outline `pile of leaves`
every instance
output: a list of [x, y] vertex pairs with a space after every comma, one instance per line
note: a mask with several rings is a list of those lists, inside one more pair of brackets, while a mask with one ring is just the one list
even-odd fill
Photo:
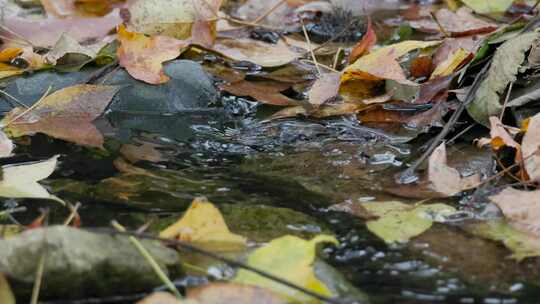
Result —
[[[353, 3], [347, 0], [325, 1], [308, 0], [242, 1], [202, 0], [179, 1], [157, 0], [118, 1], [98, 0], [41, 0], [18, 5], [6, 0], [0, 28], [0, 80], [4, 81], [45, 70], [62, 72], [77, 71], [89, 66], [98, 67], [104, 73], [117, 68], [126, 70], [132, 78], [150, 85], [164, 84], [171, 80], [162, 67], [165, 62], [181, 58], [201, 61], [225, 94], [247, 97], [270, 108], [273, 112], [266, 120], [293, 119], [325, 119], [329, 117], [350, 116], [361, 124], [389, 133], [406, 132], [415, 134], [409, 139], [425, 143], [424, 149], [416, 152], [390, 192], [399, 196], [431, 200], [412, 205], [394, 201], [337, 205], [332, 208], [352, 213], [365, 219], [368, 229], [388, 243], [405, 242], [429, 229], [434, 222], [445, 222], [458, 212], [455, 207], [434, 200], [452, 197], [462, 198], [465, 206], [479, 202], [496, 204], [504, 216], [484, 222], [467, 223], [467, 230], [483, 237], [501, 241], [512, 250], [516, 259], [540, 255], [538, 214], [540, 210], [540, 116], [537, 105], [540, 89], [537, 83], [540, 69], [540, 23], [536, 1], [485, 0], [460, 0], [432, 1], [431, 5], [397, 4], [393, 1]], [[0, 157], [10, 157], [16, 145], [22, 145], [29, 136], [39, 133], [89, 148], [103, 149], [104, 137], [92, 122], [104, 113], [120, 87], [87, 82], [47, 93], [39, 100], [21, 101], [10, 96], [15, 107], [1, 119]], [[317, 243], [338, 243], [333, 236], [320, 235], [308, 241], [286, 235], [252, 251], [246, 263], [323, 297], [335, 296], [329, 288], [315, 277], [313, 267]], [[313, 297], [247, 270], [240, 270], [230, 282], [188, 292], [188, 299], [178, 303], [244, 303], [265, 300], [270, 303], [315, 301]], [[245, 237], [231, 233], [217, 209], [203, 199], [197, 199], [179, 222], [161, 232], [161, 237], [179, 239], [213, 251], [247, 246]], [[54, 172], [57, 156], [43, 161], [3, 165], [0, 195], [9, 198], [41, 198], [67, 203], [50, 193], [38, 183]], [[461, 172], [447, 164], [446, 145], [460, 140], [492, 152], [498, 169], [494, 172]], [[162, 303], [170, 294], [156, 294], [140, 303]], [[399, 11], [399, 16], [381, 17], [377, 14], [384, 10]], [[232, 299], [219, 301], [215, 297], [223, 291]], [[251, 295], [241, 299], [234, 297], [244, 293]], [[0, 300], [5, 292], [0, 289]]]

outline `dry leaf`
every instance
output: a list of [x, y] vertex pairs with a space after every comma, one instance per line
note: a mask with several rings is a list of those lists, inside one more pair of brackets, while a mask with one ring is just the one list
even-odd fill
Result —
[[516, 229], [538, 236], [540, 236], [540, 190], [530, 191], [522, 191], [511, 188], [507, 188], [495, 195], [488, 198], [501, 209], [505, 216]]
[[266, 104], [282, 106], [297, 105], [298, 102], [280, 93], [291, 87], [291, 84], [274, 81], [250, 81], [242, 80], [234, 83], [220, 85], [220, 88], [225, 91], [237, 96], [249, 96], [262, 103]]
[[462, 7], [455, 13], [450, 10], [444, 8], [439, 10], [434, 14], [437, 19], [437, 23], [433, 18], [410, 22], [411, 27], [423, 31], [434, 33], [441, 32], [441, 26], [445, 32], [453, 37], [466, 36], [494, 32], [498, 28], [496, 24], [491, 23], [478, 18], [472, 15], [470, 9]]
[[351, 63], [356, 61], [360, 57], [371, 50], [375, 46], [377, 42], [377, 37], [372, 24], [371, 17], [368, 16], [368, 21], [367, 28], [366, 32], [362, 38], [362, 40], [353, 47], [349, 56], [349, 62]]
[[29, 112], [21, 116], [26, 109], [20, 108], [16, 108], [9, 112], [4, 118], [1, 123], [7, 125], [4, 129], [9, 136], [17, 137], [39, 133], [43, 133], [55, 138], [73, 142], [81, 145], [101, 148], [103, 144], [103, 137], [92, 123], [95, 119], [101, 115], [113, 97], [121, 87], [117, 86], [91, 85], [76, 85], [63, 89], [59, 90], [44, 98], [41, 103]]
[[151, 84], [158, 84], [167, 82], [170, 78], [164, 73], [162, 63], [176, 58], [180, 55], [182, 48], [186, 47], [188, 43], [171, 37], [161, 36], [148, 37], [140, 33], [128, 32], [123, 25], [118, 28], [118, 39], [120, 43], [117, 53], [120, 65], [124, 67], [133, 78], [144, 81]]
[[337, 72], [330, 72], [328, 73], [323, 73], [315, 82], [311, 88], [308, 93], [309, 99], [309, 104], [316, 109], [328, 101], [334, 98], [339, 95], [341, 73]]
[[524, 166], [531, 181], [536, 182], [540, 182], [540, 113], [529, 119], [527, 131], [524, 136], [522, 141], [521, 150]]

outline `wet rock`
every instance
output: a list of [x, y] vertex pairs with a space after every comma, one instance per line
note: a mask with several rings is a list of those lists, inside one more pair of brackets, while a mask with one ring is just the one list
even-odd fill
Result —
[[[17, 294], [23, 297], [28, 296], [35, 278], [35, 273], [42, 253], [47, 252], [43, 277], [41, 298], [78, 298], [92, 296], [105, 296], [125, 294], [144, 291], [162, 284], [161, 280], [156, 275], [149, 264], [129, 241], [127, 237], [93, 233], [73, 228], [61, 226], [29, 230], [17, 236], [0, 241], [0, 271], [6, 275], [12, 284]], [[180, 273], [179, 255], [174, 250], [167, 248], [156, 242], [142, 241], [143, 244], [162, 268], [172, 277]]]
[[165, 64], [165, 73], [172, 78], [166, 83], [159, 85], [152, 85], [133, 79], [124, 69], [119, 69], [104, 77], [105, 84], [112, 85], [124, 85], [126, 87], [119, 91], [110, 107], [111, 111], [122, 111], [136, 113], [156, 114], [157, 113], [176, 113], [188, 110], [199, 109], [206, 109], [209, 103], [216, 101], [218, 94], [209, 77], [198, 63], [188, 60], [176, 60]]

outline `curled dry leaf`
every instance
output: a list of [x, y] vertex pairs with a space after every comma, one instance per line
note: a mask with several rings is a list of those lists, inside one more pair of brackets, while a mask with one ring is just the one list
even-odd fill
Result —
[[186, 47], [188, 43], [171, 37], [161, 36], [148, 37], [144, 34], [127, 31], [124, 26], [119, 26], [118, 31], [118, 39], [120, 43], [117, 53], [120, 65], [124, 67], [133, 78], [144, 81], [151, 84], [158, 84], [167, 82], [170, 78], [164, 73], [162, 63], [166, 61], [174, 59], [180, 55], [182, 48]]
[[57, 91], [46, 97], [34, 108], [25, 114], [26, 109], [18, 107], [10, 111], [4, 118], [1, 123], [7, 127], [3, 128], [9, 136], [16, 137], [38, 133], [43, 133], [52, 137], [76, 143], [85, 146], [102, 148], [103, 142], [103, 136], [91, 122], [101, 115], [113, 97], [121, 87], [117, 86], [91, 85], [76, 85]]
[[106, 45], [106, 41], [99, 42], [91, 45], [87, 45], [83, 46], [75, 39], [66, 34], [63, 34], [50, 51], [45, 55], [45, 59], [49, 64], [56, 65], [57, 61], [68, 55], [77, 55], [84, 58], [79, 59], [82, 62], [87, 62], [95, 58], [100, 50]]
[[193, 243], [202, 247], [220, 251], [225, 251], [236, 250], [244, 248], [246, 244], [246, 239], [238, 234], [231, 233], [220, 211], [210, 202], [203, 198], [196, 198], [180, 220], [179, 221], [160, 232], [160, 237], [165, 238], [176, 238], [180, 240]]

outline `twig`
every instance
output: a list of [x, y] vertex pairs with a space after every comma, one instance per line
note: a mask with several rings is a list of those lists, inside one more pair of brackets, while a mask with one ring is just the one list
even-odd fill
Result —
[[514, 83], [515, 82], [511, 82], [508, 89], [504, 103], [502, 110], [500, 114], [499, 118], [502, 122], [503, 116], [504, 118], [505, 111], [507, 107], [507, 105], [509, 101], [510, 95], [512, 91]]
[[446, 38], [450, 38], [451, 36], [445, 29], [440, 22], [434, 12], [430, 12], [431, 17], [432, 17], [441, 31], [445, 37]]
[[34, 109], [43, 102], [48, 95], [52, 87], [50, 85], [47, 90], [41, 98], [34, 104], [21, 113], [11, 120], [9, 121], [4, 125], [1, 127], [6, 127], [28, 113]]
[[[41, 287], [44, 273], [45, 263], [47, 256], [48, 249], [47, 240], [47, 235], [46, 230], [43, 230], [43, 252], [42, 252], [38, 262], [38, 266], [36, 270], [35, 277], [30, 303], [33, 304], [37, 304], [38, 302]], [[44, 225], [47, 226], [48, 224], [48, 216], [49, 212], [47, 209], [45, 212]]]
[[[154, 271], [160, 279], [175, 296], [179, 299], [183, 299], [183, 297], [180, 293], [176, 287], [163, 271], [159, 265], [152, 256], [147, 250], [139, 241], [135, 236], [131, 235], [129, 238], [130, 242], [134, 245], [141, 254], [148, 262], [150, 264]], [[112, 221], [111, 223], [114, 228], [121, 233], [125, 233], [126, 229], [116, 221]]]
[[[202, 249], [182, 241], [174, 239], [165, 239], [149, 234], [137, 234], [130, 232], [123, 232], [111, 230], [108, 231], [104, 229], [98, 229], [94, 230], [90, 230], [96, 233], [105, 233], [137, 237], [142, 239], [146, 239], [159, 241], [170, 246], [176, 246], [188, 251], [205, 256], [209, 257], [227, 264], [233, 267], [241, 268], [249, 271], [293, 289], [300, 291], [307, 295], [324, 302], [334, 304], [350, 304], [350, 301], [345, 301], [340, 299], [330, 298], [295, 284], [271, 274], [251, 266], [245, 264]], [[357, 304], [363, 304], [356, 301], [354, 302]]]
[[314, 52], [313, 49], [309, 36], [306, 29], [305, 25], [301, 19], [302, 28], [305, 38], [308, 44], [309, 49], [312, 59], [314, 62], [319, 75], [319, 76], [322, 74]]
[[318, 65], [318, 66], [323, 68], [329, 71], [339, 73], [339, 71], [329, 66], [316, 62], [312, 61], [314, 60], [304, 59], [299, 60], [301, 61], [310, 63], [314, 65]]
[[8, 93], [3, 90], [0, 90], [0, 94], [2, 94], [10, 98], [16, 102], [18, 104], [24, 107], [24, 108], [28, 108], [30, 107], [19, 100], [15, 97]]
[[428, 148], [422, 155], [422, 156], [412, 163], [410, 167], [400, 174], [398, 174], [397, 179], [398, 183], [406, 184], [411, 183], [417, 180], [415, 177], [415, 172], [422, 163], [427, 159], [446, 137], [450, 133], [454, 126], [465, 110], [468, 105], [474, 100], [477, 91], [483, 79], [484, 79], [491, 64], [490, 60], [477, 75], [472, 85], [468, 91], [465, 99], [458, 107], [442, 130], [432, 142]]
[[66, 219], [63, 224], [65, 226], [69, 225], [74, 218], [77, 213], [79, 208], [80, 208], [81, 204], [82, 203], [78, 202], [73, 206], [68, 203], [67, 206], [71, 209], [71, 213], [70, 214]]

